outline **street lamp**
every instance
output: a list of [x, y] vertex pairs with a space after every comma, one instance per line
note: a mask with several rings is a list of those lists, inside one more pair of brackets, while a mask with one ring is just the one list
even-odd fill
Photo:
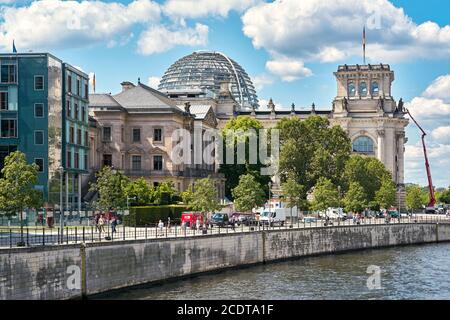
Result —
[[63, 203], [63, 185], [64, 169], [61, 165], [58, 169], [59, 169], [60, 177], [60, 235], [61, 243], [63, 243], [63, 239], [64, 221], [64, 217], [63, 208], [64, 210]]
[[269, 214], [269, 225], [270, 227], [271, 213], [271, 194], [270, 196], [271, 192], [272, 183], [270, 180], [268, 183], [268, 198]]
[[342, 186], [338, 185], [338, 216], [339, 214], [338, 219], [338, 224], [340, 224], [341, 214], [340, 215], [341, 211], [341, 187]]

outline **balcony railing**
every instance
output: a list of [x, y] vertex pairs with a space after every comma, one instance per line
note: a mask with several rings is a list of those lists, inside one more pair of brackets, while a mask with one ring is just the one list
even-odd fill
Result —
[[135, 170], [131, 169], [121, 170], [124, 174], [128, 176], [141, 177], [162, 177], [166, 176], [179, 177], [187, 177], [202, 178], [210, 176], [217, 177], [218, 175], [213, 171], [202, 169], [185, 168], [184, 170], [173, 170], [175, 171], [167, 170]]

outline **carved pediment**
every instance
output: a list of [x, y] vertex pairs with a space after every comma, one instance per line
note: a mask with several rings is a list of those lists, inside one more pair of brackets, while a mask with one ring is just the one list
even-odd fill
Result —
[[128, 147], [121, 150], [121, 152], [131, 154], [145, 154], [145, 150], [141, 147], [136, 145], [132, 145]]
[[111, 143], [101, 143], [99, 147], [95, 150], [100, 153], [104, 153], [109, 154], [114, 152], [117, 151], [116, 148], [113, 147]]

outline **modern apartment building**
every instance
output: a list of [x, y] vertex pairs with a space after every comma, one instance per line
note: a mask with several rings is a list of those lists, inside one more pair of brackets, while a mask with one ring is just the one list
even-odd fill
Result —
[[5, 158], [9, 153], [19, 150], [25, 153], [29, 163], [34, 162], [39, 165], [39, 181], [35, 188], [42, 190], [48, 207], [52, 207], [60, 202], [60, 172], [64, 169], [64, 190], [63, 205], [66, 210], [77, 210], [81, 204], [81, 175], [87, 173], [88, 163], [88, 94], [89, 80], [86, 74], [48, 53], [15, 53], [13, 54], [0, 54], [1, 75], [0, 80], [0, 169], [3, 168]]

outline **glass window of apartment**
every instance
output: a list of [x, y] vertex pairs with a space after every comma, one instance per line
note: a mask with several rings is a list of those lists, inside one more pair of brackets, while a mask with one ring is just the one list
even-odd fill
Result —
[[158, 170], [158, 171], [163, 169], [163, 159], [161, 155], [157, 155], [153, 156], [153, 170]]
[[82, 131], [81, 129], [77, 129], [77, 143], [78, 145], [82, 145]]
[[74, 154], [74, 168], [79, 169], [79, 154], [80, 153], [76, 152]]
[[160, 128], [155, 128], [154, 131], [154, 135], [153, 140], [157, 142], [161, 142], [162, 140], [162, 129]]
[[38, 172], [44, 172], [44, 159], [42, 158], [36, 158], [35, 157], [34, 162], [38, 167]]
[[8, 64], [6, 65], [2, 65], [1, 68], [1, 82], [4, 83], [16, 83], [16, 78], [17, 80], [16, 73], [16, 65], [14, 64]]
[[81, 83], [80, 79], [77, 79], [77, 95], [80, 96], [81, 96]]
[[70, 101], [66, 101], [66, 114], [69, 119], [71, 116], [71, 111], [72, 113], [71, 107], [71, 103]]
[[44, 132], [41, 130], [38, 130], [34, 131], [34, 144], [37, 145], [43, 145], [44, 143]]
[[86, 153], [84, 156], [84, 169], [87, 170], [88, 170], [88, 156]]
[[141, 170], [141, 156], [139, 155], [132, 155], [132, 170]]
[[78, 103], [75, 103], [75, 112], [74, 117], [75, 119], [79, 119], [79, 107]]
[[81, 121], [85, 122], [86, 120], [86, 109], [83, 105], [82, 110], [82, 116]]
[[0, 92], [0, 110], [8, 110], [8, 93], [7, 91], [4, 91]]
[[1, 120], [0, 127], [1, 125], [1, 137], [4, 138], [13, 138], [17, 137], [17, 120]]
[[67, 80], [67, 90], [70, 94], [72, 91], [72, 77], [69, 73]]
[[44, 116], [44, 104], [42, 103], [38, 103], [34, 104], [34, 116], [37, 118], [43, 118]]
[[111, 127], [103, 127], [103, 141], [111, 141]]
[[103, 166], [110, 166], [111, 168], [112, 164], [112, 155], [110, 154], [103, 154]]
[[67, 153], [66, 164], [67, 168], [71, 168], [71, 161], [72, 155], [71, 151], [67, 151]]
[[69, 142], [73, 144], [74, 142], [75, 144], [74, 138], [75, 140], [74, 133], [75, 135], [74, 129], [75, 131], [74, 127], [71, 126], [69, 129]]
[[40, 75], [34, 77], [34, 90], [44, 90], [44, 76]]
[[88, 99], [89, 95], [89, 88], [88, 84], [85, 84], [85, 92], [84, 90], [85, 95], [84, 98], [87, 99]]
[[85, 131], [84, 134], [85, 138], [84, 139], [84, 145], [87, 146], [88, 146], [89, 142], [88, 144], [89, 141], [88, 136], [88, 131]]
[[140, 142], [141, 138], [141, 133], [140, 128], [133, 128], [132, 131], [132, 141], [135, 142]]

